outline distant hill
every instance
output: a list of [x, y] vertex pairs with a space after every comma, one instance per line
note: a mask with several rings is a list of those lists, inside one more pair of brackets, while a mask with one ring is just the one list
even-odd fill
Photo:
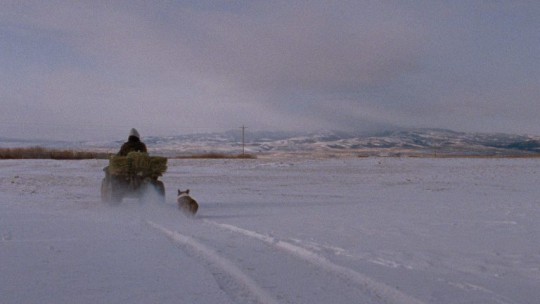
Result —
[[[416, 156], [427, 155], [502, 156], [523, 156], [540, 154], [540, 137], [536, 136], [490, 133], [467, 133], [441, 129], [403, 129], [367, 135], [338, 131], [326, 131], [307, 133], [302, 133], [261, 131], [245, 132], [245, 152], [263, 155], [292, 154], [335, 155], [389, 156], [404, 155]], [[170, 156], [215, 152], [233, 154], [242, 152], [242, 138], [239, 130], [221, 132], [177, 135], [160, 137], [156, 136], [143, 137], [144, 141], [152, 152]], [[71, 142], [21, 141], [0, 138], [0, 147], [29, 146], [42, 146], [53, 148], [108, 151], [113, 154], [124, 140], [105, 142]]]

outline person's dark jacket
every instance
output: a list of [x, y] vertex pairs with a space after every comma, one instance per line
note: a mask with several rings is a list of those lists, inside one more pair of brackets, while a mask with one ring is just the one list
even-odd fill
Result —
[[130, 152], [147, 152], [147, 150], [146, 145], [142, 142], [141, 142], [139, 138], [135, 136], [129, 136], [128, 141], [126, 142], [122, 145], [120, 150], [117, 155], [120, 156], [126, 156]]

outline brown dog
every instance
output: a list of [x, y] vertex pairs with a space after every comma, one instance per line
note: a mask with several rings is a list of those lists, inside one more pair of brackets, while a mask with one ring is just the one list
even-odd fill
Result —
[[198, 204], [189, 194], [189, 189], [185, 190], [187, 191], [182, 191], [178, 190], [178, 194], [177, 201], [179, 209], [183, 211], [185, 215], [193, 216], [195, 215], [198, 209]]

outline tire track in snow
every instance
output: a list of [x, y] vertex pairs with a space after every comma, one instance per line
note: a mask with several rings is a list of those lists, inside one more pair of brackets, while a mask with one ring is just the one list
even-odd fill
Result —
[[257, 285], [257, 283], [244, 273], [236, 266], [231, 262], [221, 256], [213, 250], [198, 242], [192, 238], [166, 228], [147, 219], [146, 223], [151, 227], [164, 234], [173, 241], [181, 245], [188, 247], [194, 251], [204, 259], [225, 272], [226, 274], [237, 282], [241, 288], [245, 289], [245, 292], [236, 292], [240, 298], [258, 303], [267, 304], [280, 303]]
[[481, 286], [465, 282], [457, 282], [447, 281], [446, 283], [451, 286], [464, 290], [468, 291], [472, 291], [481, 292], [488, 295], [492, 297], [490, 300], [496, 301], [496, 303], [501, 304], [515, 304], [516, 302], [504, 296], [500, 295], [489, 289]]
[[219, 223], [205, 219], [204, 222], [218, 227], [227, 230], [252, 238], [259, 240], [286, 252], [315, 265], [327, 271], [332, 272], [340, 276], [350, 280], [356, 283], [367, 293], [372, 295], [383, 303], [406, 304], [424, 304], [423, 302], [396, 289], [381, 282], [376, 281], [365, 275], [353, 270], [336, 264], [321, 256], [314, 252], [288, 242], [282, 241], [272, 237], [260, 234], [256, 232], [237, 227], [232, 225]]

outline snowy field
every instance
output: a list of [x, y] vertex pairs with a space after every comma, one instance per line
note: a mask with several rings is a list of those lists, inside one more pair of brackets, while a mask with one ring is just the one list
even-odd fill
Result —
[[[533, 159], [429, 159], [365, 158], [360, 159], [304, 160], [170, 160], [168, 173], [162, 178], [166, 186], [167, 204], [126, 199], [117, 208], [101, 204], [99, 191], [105, 160], [72, 161], [37, 160], [33, 161], [0, 160], [0, 303], [333, 303], [540, 303], [540, 161]], [[174, 204], [177, 188], [189, 188], [201, 207], [193, 220], [181, 214]]]

